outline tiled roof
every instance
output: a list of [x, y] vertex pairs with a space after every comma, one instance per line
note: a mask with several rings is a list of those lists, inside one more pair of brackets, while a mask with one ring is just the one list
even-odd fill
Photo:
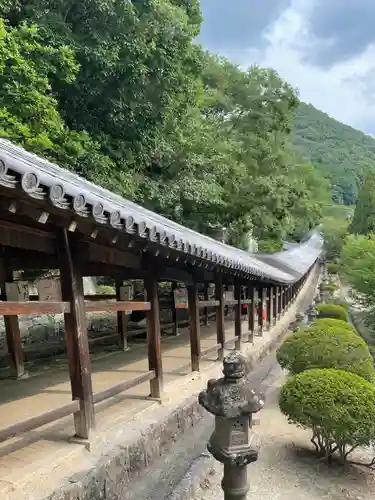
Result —
[[323, 243], [322, 235], [313, 231], [303, 243], [295, 245], [288, 250], [274, 254], [249, 254], [196, 232], [142, 207], [86, 180], [13, 144], [7, 140], [0, 138], [0, 185], [10, 190], [21, 188], [26, 195], [40, 202], [50, 203], [59, 210], [70, 212], [76, 216], [91, 220], [94, 225], [111, 227], [117, 231], [122, 231], [142, 239], [147, 239], [154, 243], [194, 257], [199, 261], [211, 262], [231, 271], [239, 271], [249, 277], [273, 281], [282, 284], [292, 283], [305, 273], [321, 254]]

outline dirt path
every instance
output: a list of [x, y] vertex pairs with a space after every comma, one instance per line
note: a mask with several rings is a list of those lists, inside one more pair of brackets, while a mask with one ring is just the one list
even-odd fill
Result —
[[[309, 433], [292, 425], [288, 424], [286, 419], [280, 412], [277, 405], [277, 398], [279, 389], [285, 377], [280, 368], [276, 368], [272, 374], [274, 378], [266, 395], [266, 407], [259, 415], [260, 425], [255, 428], [262, 442], [259, 461], [249, 466], [248, 471], [250, 487], [247, 499], [252, 500], [265, 498], [269, 500], [373, 500], [375, 496], [375, 473], [363, 468], [352, 466], [343, 467], [339, 465], [328, 466], [320, 461], [312, 454], [309, 441]], [[195, 500], [218, 500], [224, 498], [220, 483], [222, 476], [222, 467], [218, 464], [202, 484], [195, 496]], [[362, 457], [355, 458], [366, 458], [364, 452]]]

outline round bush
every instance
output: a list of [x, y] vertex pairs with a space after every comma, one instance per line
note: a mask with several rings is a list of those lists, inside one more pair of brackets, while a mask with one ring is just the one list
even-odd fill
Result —
[[333, 318], [342, 320], [348, 322], [349, 317], [348, 316], [348, 311], [342, 306], [335, 304], [330, 303], [326, 304], [317, 305], [316, 309], [318, 312], [318, 318]]
[[355, 447], [371, 444], [375, 439], [375, 389], [373, 385], [357, 375], [340, 370], [328, 369], [316, 369], [301, 373], [288, 380], [282, 388], [279, 397], [279, 405], [282, 412], [288, 417], [289, 421], [300, 425], [313, 431], [312, 441], [318, 449], [330, 457], [336, 450], [344, 460]]
[[299, 330], [286, 338], [284, 342], [277, 351], [277, 359], [281, 367], [287, 369], [291, 374], [295, 374], [308, 370], [318, 368], [333, 368], [340, 369], [357, 374], [369, 381], [374, 380], [375, 371], [374, 373], [373, 359], [365, 342], [354, 330], [342, 329], [326, 326], [317, 326]]

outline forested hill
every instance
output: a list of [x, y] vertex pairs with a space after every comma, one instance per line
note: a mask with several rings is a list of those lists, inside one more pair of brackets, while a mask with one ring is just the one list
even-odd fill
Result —
[[306, 159], [313, 164], [326, 176], [332, 180], [333, 200], [339, 203], [350, 204], [356, 202], [357, 181], [362, 178], [363, 170], [375, 166], [375, 139], [349, 126], [339, 122], [311, 105], [301, 103], [295, 114], [294, 136], [293, 141]]

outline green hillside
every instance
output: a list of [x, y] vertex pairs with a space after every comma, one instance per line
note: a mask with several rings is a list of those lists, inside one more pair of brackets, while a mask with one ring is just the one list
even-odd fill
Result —
[[333, 198], [337, 203], [352, 204], [356, 201], [357, 184], [362, 178], [364, 170], [375, 167], [375, 139], [347, 125], [341, 123], [310, 105], [301, 103], [296, 113], [293, 141], [305, 158], [315, 165], [326, 176], [331, 179], [332, 185]]

